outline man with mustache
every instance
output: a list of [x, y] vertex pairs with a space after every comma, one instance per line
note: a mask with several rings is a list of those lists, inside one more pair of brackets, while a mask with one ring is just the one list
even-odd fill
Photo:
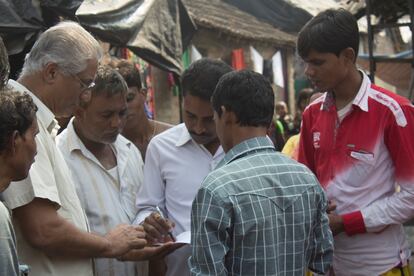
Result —
[[[184, 97], [183, 107], [184, 123], [176, 126], [154, 137], [149, 144], [146, 155], [144, 170], [144, 184], [138, 193], [137, 204], [139, 211], [136, 223], [142, 223], [147, 234], [147, 238], [162, 242], [171, 230], [174, 236], [190, 230], [190, 222], [191, 204], [204, 178], [216, 165], [223, 158], [223, 152], [216, 134], [213, 118], [213, 110], [211, 106], [210, 99], [219, 80], [225, 73], [232, 71], [232, 68], [223, 62], [210, 59], [202, 59], [193, 63], [182, 75], [182, 89]], [[186, 245], [165, 258], [167, 269], [167, 275], [178, 275], [182, 276], [189, 275], [187, 260], [191, 253], [190, 246]], [[162, 219], [156, 210], [157, 205], [163, 214], [168, 219]]]
[[[67, 127], [57, 138], [57, 144], [74, 176], [75, 184], [79, 198], [88, 218], [92, 232], [103, 234], [118, 224], [131, 224], [135, 218], [136, 214], [135, 200], [137, 191], [143, 180], [143, 164], [141, 156], [137, 148], [120, 134], [127, 118], [127, 85], [120, 74], [116, 70], [106, 66], [102, 66], [98, 68], [90, 102], [81, 102], [80, 106], [74, 113], [75, 117], [69, 123]], [[95, 271], [97, 275], [103, 276], [107, 275], [142, 276], [147, 275], [147, 262], [122, 262], [108, 258], [95, 259]], [[140, 261], [165, 253], [172, 248], [172, 243], [162, 247], [147, 247], [130, 254], [133, 260]]]
[[17, 91], [27, 93], [33, 100], [38, 109], [36, 114], [39, 132], [36, 138], [37, 154], [27, 177], [19, 182], [13, 182], [4, 192], [5, 205], [13, 210], [13, 222], [15, 227], [20, 261], [30, 266], [30, 275], [93, 276], [92, 258], [119, 258], [132, 249], [140, 249], [146, 245], [145, 234], [141, 228], [123, 224], [115, 227], [103, 235], [89, 233], [89, 225], [76, 192], [70, 171], [55, 142], [56, 135], [59, 128], [55, 117], [63, 117], [71, 115], [81, 100], [87, 102], [90, 98], [90, 90], [93, 86], [98, 63], [102, 55], [102, 50], [98, 42], [84, 29], [79, 24], [72, 22], [62, 22], [42, 33], [27, 56], [20, 76], [17, 81], [9, 80], [7, 84]]

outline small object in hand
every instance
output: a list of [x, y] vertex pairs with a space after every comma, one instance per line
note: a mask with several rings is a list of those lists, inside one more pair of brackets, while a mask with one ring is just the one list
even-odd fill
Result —
[[154, 218], [157, 220], [160, 220], [158, 219], [162, 218], [160, 214], [160, 212], [159, 214], [158, 212], [154, 214]]
[[[157, 205], [156, 208], [157, 213], [154, 215], [157, 220], [160, 218], [162, 218], [162, 219], [166, 220], [166, 219], [163, 214], [159, 207]], [[168, 231], [168, 234], [172, 240], [173, 241], [175, 242], [175, 239], [171, 231]]]

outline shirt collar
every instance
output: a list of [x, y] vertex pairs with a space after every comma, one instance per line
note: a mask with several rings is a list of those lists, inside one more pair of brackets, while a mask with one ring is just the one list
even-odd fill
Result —
[[[204, 146], [204, 145], [199, 144], [194, 141], [188, 131], [184, 123], [182, 124], [181, 125], [181, 132], [179, 137], [176, 143], [175, 142], [176, 147], [180, 147], [185, 145], [186, 144], [191, 141], [193, 141], [195, 145], [199, 146], [201, 148], [206, 152], [208, 152], [211, 156], [211, 154]], [[223, 152], [222, 146], [220, 145], [213, 156], [214, 158], [220, 156]]]
[[30, 95], [34, 102], [38, 108], [38, 110], [36, 114], [37, 116], [38, 121], [39, 121], [46, 127], [48, 132], [52, 135], [53, 138], [56, 137], [58, 131], [60, 127], [53, 113], [39, 98], [23, 85], [22, 84], [18, 82], [13, 80], [9, 80], [8, 84], [10, 85], [17, 90], [21, 92], [25, 92]]
[[218, 168], [225, 165], [230, 163], [234, 160], [250, 152], [265, 149], [270, 149], [275, 150], [274, 146], [270, 139], [267, 137], [256, 137], [244, 141], [235, 146], [229, 151], [226, 154], [222, 160], [217, 166], [217, 168]]
[[369, 78], [362, 70], [358, 71], [362, 74], [362, 83], [360, 88], [355, 98], [354, 97], [353, 105], [360, 107], [360, 109], [366, 112], [368, 112], [368, 100], [369, 90], [371, 86], [371, 82]]
[[181, 133], [175, 145], [178, 147], [180, 147], [184, 145], [190, 141], [192, 140], [191, 136], [188, 131], [184, 123], [182, 124], [181, 125]]
[[[69, 151], [70, 152], [74, 152], [72, 151], [79, 150], [85, 156], [90, 157], [91, 153], [90, 152], [85, 146], [76, 133], [73, 122], [74, 122], [74, 116], [69, 122], [67, 126], [67, 135], [68, 139], [66, 140]], [[112, 145], [116, 150], [119, 153], [124, 151], [128, 151], [130, 147], [132, 142], [126, 139], [120, 139], [121, 134], [120, 133], [115, 141]]]
[[[354, 99], [352, 103], [352, 105], [358, 106], [362, 111], [368, 112], [368, 99], [369, 89], [371, 85], [371, 82], [367, 75], [361, 70], [358, 71], [362, 74], [362, 82], [358, 92]], [[330, 109], [334, 104], [334, 98], [332, 93], [331, 92], [327, 92], [321, 106], [321, 110], [330, 110]]]
[[85, 147], [80, 139], [77, 135], [75, 130], [74, 129], [73, 120], [74, 122], [74, 116], [69, 122], [66, 128], [67, 134], [67, 138], [66, 142], [70, 153], [76, 150], [77, 150], [81, 151], [83, 155], [86, 155], [86, 151], [87, 151], [86, 147]]
[[[111, 145], [115, 152], [119, 174], [121, 178], [122, 177], [127, 168], [129, 157], [131, 153], [132, 142], [123, 137], [120, 133], [116, 140]], [[101, 168], [106, 171], [99, 161], [86, 147], [75, 132], [73, 123], [75, 118], [72, 118], [68, 124], [67, 129], [67, 138], [66, 142], [70, 153], [74, 151], [79, 151], [83, 156], [96, 163]]]

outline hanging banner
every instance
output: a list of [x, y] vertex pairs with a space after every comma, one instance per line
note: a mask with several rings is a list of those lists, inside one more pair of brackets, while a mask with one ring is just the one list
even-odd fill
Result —
[[253, 64], [253, 71], [257, 72], [258, 73], [263, 74], [263, 58], [260, 54], [254, 47], [250, 46], [250, 50], [251, 60]]
[[191, 61], [192, 63], [202, 58], [202, 56], [195, 46], [193, 45], [191, 45]]
[[246, 68], [245, 62], [244, 59], [244, 52], [242, 48], [238, 48], [240, 49], [234, 49], [232, 52], [232, 67], [236, 70], [241, 70]]
[[279, 51], [272, 57], [273, 65], [273, 78], [274, 84], [282, 88], [284, 88], [284, 83], [283, 65], [281, 51]]

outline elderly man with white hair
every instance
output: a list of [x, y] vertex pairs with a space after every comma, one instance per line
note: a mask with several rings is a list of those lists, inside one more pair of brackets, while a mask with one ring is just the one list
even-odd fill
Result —
[[102, 55], [102, 51], [97, 41], [78, 24], [71, 22], [63, 22], [49, 29], [41, 35], [26, 58], [20, 78], [16, 81], [8, 81], [15, 90], [27, 92], [32, 98], [38, 109], [37, 114], [39, 133], [36, 138], [38, 154], [27, 178], [18, 183], [14, 183], [4, 192], [4, 199], [9, 208], [13, 209], [13, 213], [20, 260], [31, 267], [31, 275], [59, 275], [76, 276], [93, 275], [92, 258], [118, 258], [133, 249], [139, 249], [146, 245], [145, 234], [141, 228], [120, 224], [104, 236], [88, 233], [88, 223], [75, 189], [68, 166], [56, 146], [54, 140], [59, 127], [54, 117], [70, 116], [81, 99], [87, 101], [91, 95], [90, 90], [93, 86], [98, 63]]

